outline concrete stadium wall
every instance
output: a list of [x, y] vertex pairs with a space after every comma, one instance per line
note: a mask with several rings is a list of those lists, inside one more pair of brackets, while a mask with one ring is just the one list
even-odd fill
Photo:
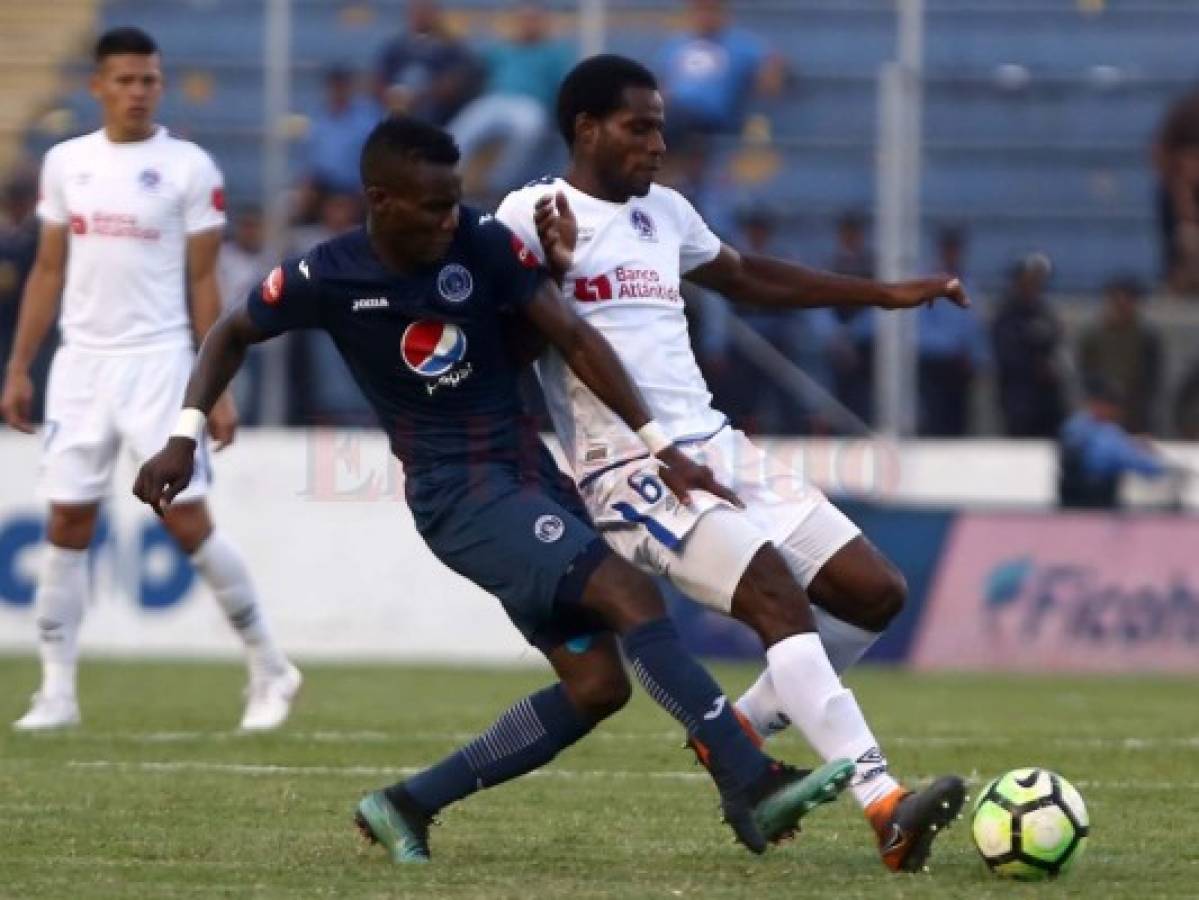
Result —
[[[1049, 513], [1053, 489], [1053, 450], [1047, 445], [991, 442], [915, 443], [895, 447], [880, 443], [777, 441], [770, 452], [826, 488], [854, 490], [840, 502], [908, 576], [912, 601], [876, 649], [875, 660], [939, 667], [1199, 670], [1199, 518], [1153, 514], [1068, 516]], [[519, 637], [492, 598], [440, 565], [420, 541], [403, 500], [402, 478], [380, 435], [360, 432], [247, 432], [218, 461], [212, 504], [220, 527], [244, 549], [283, 646], [300, 656], [536, 665], [541, 660]], [[94, 553], [94, 596], [83, 634], [85, 653], [156, 655], [234, 655], [238, 646], [221, 615], [154, 518], [127, 493], [134, 469], [127, 461], [118, 474]], [[32, 598], [44, 513], [33, 492], [39, 442], [6, 432], [0, 442], [0, 651], [29, 652], [34, 644]], [[693, 647], [714, 656], [757, 656], [757, 643], [742, 628], [675, 598], [675, 610]], [[1176, 445], [1169, 453], [1199, 468], [1199, 448]]]

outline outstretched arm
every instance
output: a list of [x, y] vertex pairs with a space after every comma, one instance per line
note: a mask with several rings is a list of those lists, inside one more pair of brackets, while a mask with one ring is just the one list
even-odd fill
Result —
[[639, 391], [606, 339], [572, 309], [552, 280], [545, 278], [524, 309], [525, 314], [557, 350], [574, 373], [600, 400], [611, 409], [634, 431], [642, 436], [650, 450], [666, 466], [661, 477], [681, 501], [688, 504], [690, 490], [703, 490], [740, 505], [736, 495], [718, 483], [708, 467], [697, 464], [664, 438], [654, 439], [654, 432], [657, 427]]
[[186, 389], [184, 407], [179, 422], [164, 448], [141, 467], [133, 488], [134, 494], [161, 515], [164, 509], [190, 482], [193, 472], [195, 449], [207, 417], [242, 364], [248, 347], [271, 336], [253, 323], [244, 305], [229, 312], [210, 329], [201, 347]]
[[892, 283], [840, 275], [757, 254], [743, 254], [724, 244], [715, 259], [686, 273], [687, 280], [722, 294], [734, 302], [762, 307], [803, 308], [830, 306], [870, 306], [891, 309], [907, 309], [943, 297], [962, 307], [970, 305], [959, 278], [943, 275]]

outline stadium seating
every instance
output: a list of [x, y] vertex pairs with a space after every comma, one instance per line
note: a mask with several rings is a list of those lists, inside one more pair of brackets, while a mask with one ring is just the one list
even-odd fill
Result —
[[[926, 43], [925, 166], [922, 189], [928, 229], [946, 220], [970, 225], [974, 236], [972, 258], [979, 283], [994, 286], [1014, 254], [1042, 248], [1055, 259], [1059, 290], [1091, 291], [1116, 267], [1152, 276], [1156, 269], [1150, 141], [1166, 105], [1194, 77], [1193, 36], [1199, 32], [1199, 6], [1136, 0], [929, 0]], [[756, 0], [733, 4], [739, 23], [764, 35], [790, 59], [797, 81], [789, 96], [765, 110], [774, 122], [773, 139], [783, 164], [768, 185], [747, 186], [745, 197], [766, 192], [781, 206], [796, 249], [820, 260], [830, 250], [829, 220], [844, 208], [873, 206], [877, 69], [895, 50], [894, 3], [883, 0]], [[263, 4], [231, 0], [105, 0], [102, 26], [135, 22], [155, 34], [166, 51], [171, 79], [163, 119], [209, 147], [226, 171], [233, 197], [253, 197], [260, 181], [259, 151], [263, 117]], [[402, 26], [401, 0], [293, 0], [293, 112], [311, 112], [320, 104], [320, 70], [334, 61], [369, 68], [381, 43]], [[678, 21], [677, 3], [634, 3], [624, 0], [608, 4], [609, 46], [651, 60], [663, 29]], [[483, 39], [495, 29], [495, 1], [446, 2], [456, 27]], [[94, 113], [81, 89], [64, 101], [74, 111], [76, 131], [93, 125]], [[563, 26], [572, 29], [574, 3], [557, 2]], [[34, 137], [34, 149], [51, 138]]]

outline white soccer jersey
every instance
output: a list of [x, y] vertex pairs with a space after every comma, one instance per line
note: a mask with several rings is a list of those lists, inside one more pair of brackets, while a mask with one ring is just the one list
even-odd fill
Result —
[[[711, 397], [690, 344], [680, 287], [681, 275], [715, 258], [722, 245], [690, 203], [676, 191], [654, 184], [648, 195], [620, 203], [607, 202], [578, 191], [562, 179], [533, 184], [508, 195], [495, 214], [544, 262], [534, 220], [535, 203], [543, 196], [564, 191], [578, 223], [579, 238], [563, 290], [578, 312], [604, 335], [634, 379], [654, 416], [673, 440], [706, 437], [721, 428], [726, 418], [711, 407]], [[642, 441], [576, 377], [553, 350], [539, 361], [538, 370], [554, 426], [577, 480], [646, 452]]]
[[43, 221], [69, 225], [69, 248], [60, 324], [66, 345], [94, 352], [123, 352], [191, 345], [191, 327], [185, 300], [186, 238], [198, 232], [223, 227], [225, 221], [222, 176], [211, 158], [197, 145], [174, 138], [161, 126], [149, 140], [114, 144], [101, 130], [55, 145], [44, 157], [38, 214]]

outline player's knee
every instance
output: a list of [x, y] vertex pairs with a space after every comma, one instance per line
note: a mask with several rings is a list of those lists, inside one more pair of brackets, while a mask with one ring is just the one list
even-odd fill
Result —
[[755, 630], [765, 645], [769, 646], [795, 634], [814, 631], [815, 626], [808, 600], [785, 562], [773, 547], [765, 547], [756, 554], [737, 587], [733, 605], [733, 615]]
[[596, 571], [589, 583], [584, 596], [584, 604], [601, 614], [610, 628], [620, 633], [666, 615], [665, 606], [660, 594], [652, 579], [613, 554]]
[[569, 686], [572, 699], [585, 715], [594, 721], [602, 720], [620, 711], [628, 703], [633, 689], [622, 669], [597, 675], [593, 675], [577, 680]]
[[51, 507], [47, 525], [47, 540], [53, 545], [67, 549], [82, 550], [88, 547], [94, 534], [98, 510], [93, 506], [62, 506], [56, 505]]
[[905, 577], [897, 568], [887, 563], [871, 574], [863, 599], [864, 617], [863, 627], [873, 631], [883, 631], [901, 612], [907, 600], [908, 589]]

